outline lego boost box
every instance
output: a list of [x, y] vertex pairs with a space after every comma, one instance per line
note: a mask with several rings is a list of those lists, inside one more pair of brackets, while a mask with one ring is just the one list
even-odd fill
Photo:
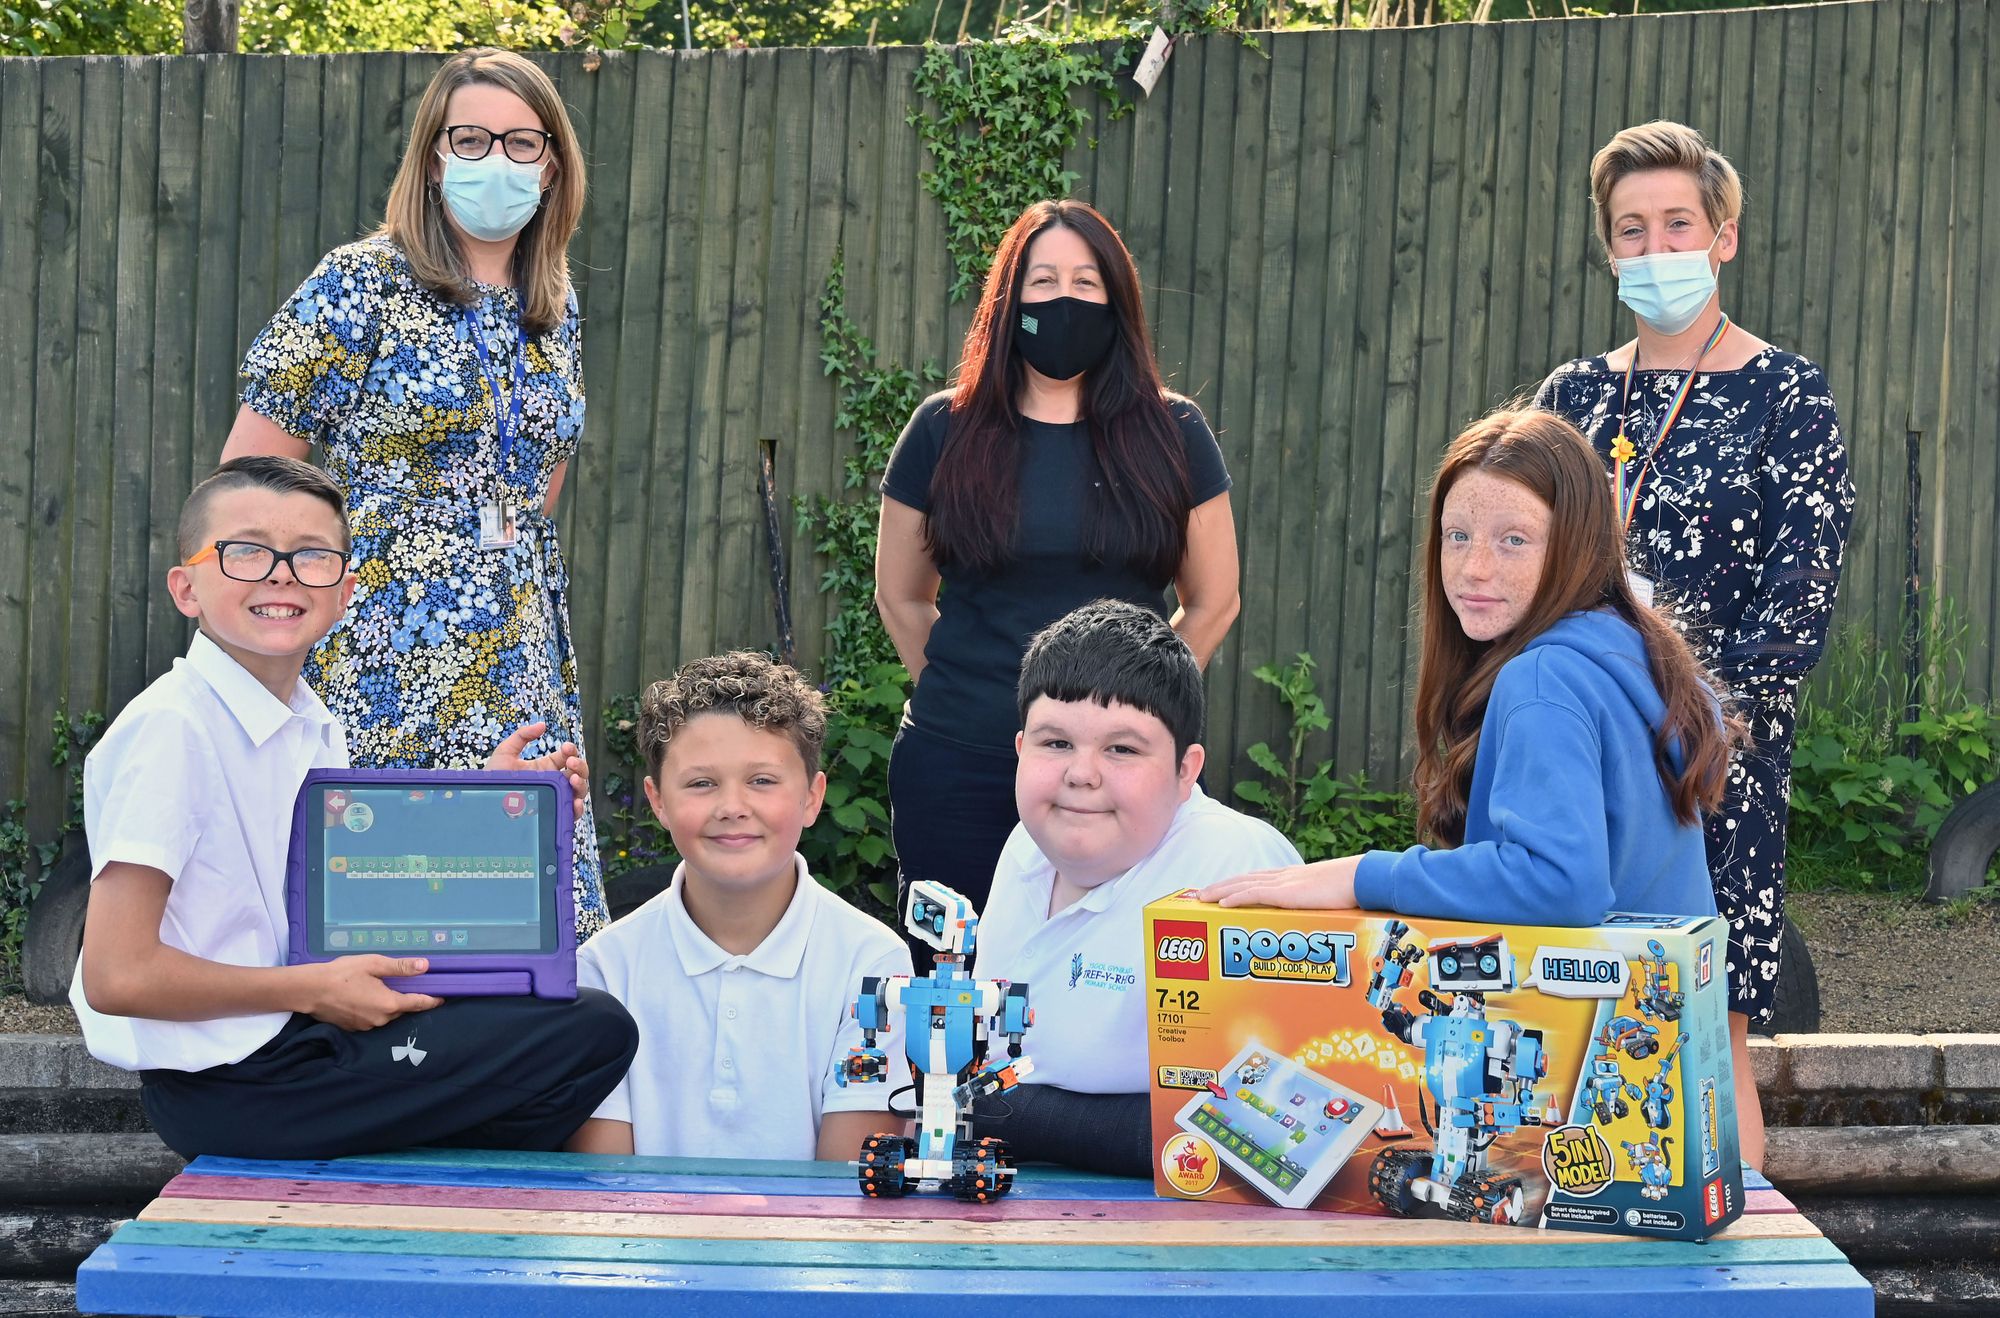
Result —
[[1384, 915], [1214, 907], [1177, 894], [1147, 907], [1156, 1189], [1164, 1196], [1701, 1240], [1739, 1216], [1743, 1203], [1726, 1019], [1726, 924], [1715, 918], [1616, 915], [1594, 928], [1543, 928]]

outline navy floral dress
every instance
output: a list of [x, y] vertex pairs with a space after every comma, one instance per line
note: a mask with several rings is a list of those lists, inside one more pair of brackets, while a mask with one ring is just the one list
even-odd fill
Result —
[[[579, 325], [573, 296], [565, 319], [548, 333], [527, 338], [520, 430], [503, 464], [492, 397], [463, 309], [417, 283], [401, 251], [386, 239], [372, 238], [331, 251], [264, 328], [243, 362], [244, 403], [294, 436], [318, 446], [320, 462], [346, 494], [359, 583], [351, 608], [313, 655], [304, 676], [345, 728], [353, 764], [372, 767], [479, 767], [504, 737], [523, 721], [547, 721], [550, 734], [526, 753], [534, 757], [564, 740], [585, 744], [567, 606], [568, 580], [553, 526], [541, 512], [555, 469], [576, 452], [584, 418]], [[510, 405], [520, 341], [516, 290], [483, 286], [477, 315], [505, 405]], [[587, 806], [575, 832], [575, 907], [580, 939], [604, 925], [605, 914], [593, 819]], [[478, 543], [478, 510], [501, 484], [518, 509], [518, 541], [508, 549], [482, 550]]]
[[[1768, 348], [1739, 370], [1700, 373], [1672, 433], [1654, 456], [1631, 521], [1627, 551], [1633, 568], [1660, 586], [1657, 603], [1678, 606], [1675, 614], [1697, 655], [1732, 694], [1754, 742], [1732, 761], [1723, 809], [1705, 820], [1708, 860], [1720, 911], [1732, 927], [1728, 962], [1733, 1010], [1762, 1025], [1770, 1019], [1779, 966], [1790, 773], [1798, 685], [1820, 657], [1827, 639], [1854, 500], [1835, 406], [1821, 368], [1799, 355]], [[1611, 467], [1610, 447], [1620, 431], [1625, 374], [1598, 357], [1570, 361], [1547, 377], [1535, 403], [1576, 423]], [[1634, 371], [1622, 428], [1638, 452], [1627, 473], [1636, 472], [1652, 449], [1683, 372]]]

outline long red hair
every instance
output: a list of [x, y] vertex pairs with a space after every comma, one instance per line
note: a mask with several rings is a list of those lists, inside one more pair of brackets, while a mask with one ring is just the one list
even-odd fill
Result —
[[1013, 332], [1029, 246], [1042, 231], [1058, 225], [1076, 232], [1090, 248], [1117, 324], [1116, 338], [1104, 362], [1084, 375], [1082, 415], [1103, 480], [1087, 509], [1083, 547], [1098, 562], [1130, 562], [1158, 581], [1172, 578], [1185, 554], [1191, 495], [1185, 448], [1156, 367], [1136, 266], [1114, 228], [1091, 206], [1074, 200], [1049, 200], [1031, 204], [1002, 237], [967, 334], [950, 408], [947, 443], [933, 477], [923, 535], [934, 563], [982, 572], [997, 568], [1012, 556], [1020, 501], [1018, 436], [1023, 423], [1017, 406], [1025, 381], [1025, 365], [1014, 350]]
[[[1448, 447], [1432, 485], [1425, 555], [1422, 640], [1415, 707], [1417, 758], [1415, 780], [1420, 830], [1447, 846], [1462, 844], [1469, 791], [1487, 704], [1499, 670], [1565, 614], [1599, 608], [1616, 612], [1640, 632], [1666, 712], [1654, 735], [1654, 759], [1676, 818], [1687, 825], [1721, 804], [1732, 745], [1741, 738], [1741, 724], [1717, 716], [1715, 688], [1683, 638], [1660, 611], [1640, 603], [1630, 587], [1614, 501], [1601, 461], [1575, 427], [1553, 412], [1507, 407], [1470, 424]], [[1543, 571], [1533, 603], [1517, 626], [1493, 641], [1477, 642], [1466, 636], [1444, 590], [1440, 561], [1444, 502], [1457, 480], [1475, 470], [1517, 482], [1551, 510]], [[1678, 744], [1681, 766], [1675, 769], [1671, 750]]]

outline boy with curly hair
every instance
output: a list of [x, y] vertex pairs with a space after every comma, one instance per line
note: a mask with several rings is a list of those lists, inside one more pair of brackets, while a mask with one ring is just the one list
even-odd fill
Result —
[[738, 652], [693, 661], [647, 689], [640, 702], [639, 745], [648, 762], [644, 794], [682, 859], [669, 888], [592, 939], [579, 951], [578, 984], [604, 989], [627, 1006], [640, 1028], [639, 1050], [627, 1076], [569, 1143], [575, 1152], [848, 1160], [869, 1134], [902, 1127], [886, 1110], [888, 1097], [908, 1081], [907, 1062], [892, 1054], [889, 1085], [841, 1087], [835, 1079], [850, 1049], [863, 1041], [849, 1007], [864, 976], [910, 975], [909, 951], [887, 927], [848, 905], [814, 880], [796, 846], [819, 812], [827, 781], [819, 763], [827, 723], [822, 695], [796, 671], [755, 652]]

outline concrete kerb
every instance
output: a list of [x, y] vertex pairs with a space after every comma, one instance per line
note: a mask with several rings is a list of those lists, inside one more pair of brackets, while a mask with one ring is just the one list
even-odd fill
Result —
[[102, 1063], [89, 1054], [80, 1035], [0, 1034], [0, 1090], [129, 1090], [139, 1088], [139, 1076]]

